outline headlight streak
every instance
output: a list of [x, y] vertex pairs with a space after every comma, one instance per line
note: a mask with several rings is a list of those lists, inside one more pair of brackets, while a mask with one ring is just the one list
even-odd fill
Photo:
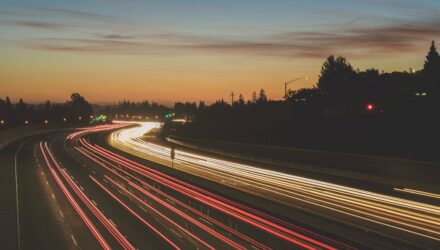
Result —
[[[254, 193], [259, 192], [266, 197], [269, 192], [286, 198], [298, 200], [345, 214], [435, 240], [440, 242], [440, 207], [422, 203], [343, 186], [264, 169], [217, 159], [202, 156], [181, 151], [176, 151], [175, 165], [180, 163], [183, 167], [193, 169], [190, 173], [219, 182], [219, 179], [226, 179], [241, 184], [240, 189]], [[169, 161], [169, 155], [170, 149], [143, 141], [140, 137], [151, 129], [156, 124], [148, 123], [141, 123], [140, 127], [125, 129], [112, 133], [111, 137], [112, 145], [129, 153], [136, 152], [142, 154], [151, 160], [151, 156], [158, 158], [162, 161]]]
[[80, 128], [79, 131], [72, 133], [66, 138], [69, 140], [71, 140], [77, 138], [86, 134], [91, 133], [102, 131], [119, 128], [123, 127], [128, 125], [129, 124], [125, 124], [117, 123], [118, 124], [102, 125], [91, 127]]
[[[224, 202], [225, 199], [212, 194], [204, 190], [191, 185], [152, 169], [115, 154], [98, 146], [92, 146], [84, 140], [80, 138], [80, 143], [89, 147], [92, 147], [107, 159], [117, 162], [120, 165], [125, 167], [159, 183], [185, 195], [189, 197], [221, 211], [271, 234], [306, 248], [310, 247], [291, 237], [296, 237], [314, 244], [321, 248], [330, 249], [334, 249], [334, 248], [321, 242], [300, 234], [267, 220], [272, 217], [265, 215], [267, 216], [258, 217], [248, 211], [254, 211], [251, 209], [242, 210], [243, 206], [230, 201]], [[318, 237], [338, 245], [342, 248], [349, 248], [348, 246], [322, 237]], [[304, 232], [307, 231], [294, 226], [293, 227]], [[316, 236], [318, 235], [308, 232], [312, 235]], [[279, 223], [283, 225], [287, 223]]]
[[440, 199], [440, 194], [438, 194], [427, 192], [417, 190], [406, 188], [394, 188], [395, 191], [403, 192], [418, 195], [428, 197], [436, 199]]

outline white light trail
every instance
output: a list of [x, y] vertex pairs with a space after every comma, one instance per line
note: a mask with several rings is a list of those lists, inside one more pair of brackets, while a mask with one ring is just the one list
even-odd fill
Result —
[[[440, 207], [358, 189], [302, 177], [275, 171], [213, 158], [176, 150], [174, 166], [180, 170], [223, 184], [228, 185], [247, 192], [289, 204], [293, 204], [299, 201], [318, 207], [323, 208], [366, 221], [378, 224], [435, 240], [440, 242]], [[159, 123], [149, 122], [137, 122], [140, 126], [117, 131], [111, 134], [111, 143], [114, 147], [147, 159], [171, 166], [170, 153], [170, 148], [161, 146], [141, 140], [144, 134], [159, 126]]]

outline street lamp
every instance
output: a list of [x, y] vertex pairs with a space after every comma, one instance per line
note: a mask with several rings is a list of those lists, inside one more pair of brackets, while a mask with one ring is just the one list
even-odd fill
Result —
[[285, 87], [285, 94], [284, 96], [286, 100], [287, 98], [287, 85], [293, 82], [304, 79], [305, 80], [309, 79], [307, 78], [309, 77], [299, 77], [301, 78], [297, 78], [290, 81], [284, 83]]

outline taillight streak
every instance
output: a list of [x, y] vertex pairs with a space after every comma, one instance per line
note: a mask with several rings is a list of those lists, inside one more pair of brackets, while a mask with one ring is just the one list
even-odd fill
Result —
[[86, 156], [114, 174], [128, 183], [130, 180], [121, 175], [114, 170], [101, 163], [104, 163], [114, 168], [123, 173], [142, 184], [144, 186], [151, 189], [154, 189], [156, 193], [158, 193], [173, 202], [196, 214], [201, 217], [218, 226], [232, 234], [233, 234], [242, 239], [254, 245], [260, 249], [267, 250], [272, 249], [267, 246], [233, 229], [214, 219], [186, 204], [165, 193], [158, 189], [155, 189], [154, 187], [138, 178], [122, 169], [112, 164], [91, 152], [92, 149], [82, 148], [76, 147], [77, 150]]
[[108, 219], [104, 215], [82, 191], [65, 171], [61, 168], [48, 147], [47, 142], [44, 145], [47, 153], [58, 170], [73, 190], [77, 195], [95, 216], [112, 235], [124, 249], [128, 249], [132, 250], [136, 249], [132, 245]]
[[[195, 235], [179, 225], [168, 217], [163, 214], [148, 204], [143, 204], [145, 205], [150, 209], [169, 222], [197, 241], [201, 243], [210, 249], [214, 249], [214, 248], [204, 241]], [[92, 156], [84, 151], [87, 149], [83, 149], [76, 147], [77, 150], [89, 158], [119, 177], [127, 181], [129, 180], [127, 179], [118, 173], [114, 170], [106, 166], [94, 158], [94, 157], [98, 158], [100, 158], [96, 156], [92, 157]], [[157, 230], [153, 230], [157, 233], [162, 237], [163, 235]], [[129, 175], [130, 174], [118, 168], [118, 170], [120, 170], [124, 172]], [[167, 238], [163, 238], [168, 242], [170, 242]]]
[[[93, 146], [83, 139], [80, 139], [81, 144], [90, 146], [96, 152], [148, 178], [158, 182], [191, 198], [196, 199], [209, 206], [217, 209], [238, 219], [246, 222], [262, 230], [300, 246], [309, 249], [314, 249], [314, 248], [296, 239], [291, 237], [292, 236], [311, 243], [317, 246], [327, 249], [335, 249], [335, 248], [311, 238], [293, 231], [271, 222], [263, 218], [254, 215], [241, 209], [222, 201], [224, 199], [217, 199], [218, 196], [212, 194], [206, 191], [172, 177], [164, 174], [156, 170], [152, 169], [113, 153], [99, 146]], [[291, 236], [284, 235], [286, 234], [291, 235]]]
[[44, 159], [50, 171], [56, 182], [68, 200], [75, 210], [79, 215], [103, 249], [109, 250], [111, 249], [109, 245], [97, 229], [90, 219], [81, 208], [63, 183], [54, 169], [50, 163], [44, 150], [42, 141], [41, 143], [40, 141], [40, 149]]
[[133, 210], [122, 201], [118, 198], [109, 190], [100, 183], [97, 179], [92, 176], [88, 176], [100, 187], [109, 195], [125, 208], [132, 214], [137, 218], [144, 224], [156, 233], [162, 238], [166, 241], [175, 249], [181, 250], [180, 249], [180, 248], [164, 235], [149, 223]]

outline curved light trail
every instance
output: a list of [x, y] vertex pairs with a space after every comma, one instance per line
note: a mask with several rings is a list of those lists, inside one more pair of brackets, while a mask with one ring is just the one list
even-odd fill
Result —
[[[214, 194], [122, 156], [96, 145], [93, 145], [79, 136], [74, 141], [78, 143], [74, 148], [81, 154], [96, 163], [107, 173], [100, 182], [97, 177], [90, 175], [90, 179], [102, 190], [131, 213], [135, 217], [167, 241], [173, 248], [180, 249], [179, 243], [165, 236], [166, 231], [178, 231], [182, 239], [190, 239], [198, 244], [192, 248], [206, 248], [210, 249], [219, 248], [246, 249], [250, 248], [268, 250], [272, 248], [263, 242], [269, 243], [276, 238], [284, 245], [304, 249], [354, 249], [349, 246], [291, 224], [251, 208]], [[219, 218], [232, 218], [259, 232], [271, 236], [263, 240], [254, 238], [249, 230], [239, 231], [231, 225], [219, 220], [209, 213], [204, 213], [190, 205], [192, 200], [214, 210], [218, 213], [225, 214]], [[149, 213], [170, 226], [154, 228], [141, 214], [137, 213], [130, 207], [132, 202], [147, 209]], [[131, 199], [130, 205], [116, 196], [122, 194]], [[155, 125], [149, 124], [151, 130]], [[189, 229], [186, 222], [192, 225]], [[159, 184], [162, 188], [154, 187]]]
[[[279, 172], [190, 153], [176, 150], [174, 167], [180, 170], [257, 195], [289, 204], [294, 204], [299, 201], [314, 206], [372, 223], [434, 240], [440, 242], [440, 207], [436, 206], [367, 191]], [[143, 135], [158, 125], [157, 123], [147, 122], [139, 122], [140, 126], [119, 130], [111, 134], [111, 145], [121, 150], [171, 167], [170, 152], [169, 148], [150, 143], [141, 139]]]
[[57, 173], [56, 173], [55, 169], [52, 165], [49, 160], [48, 154], [51, 153], [47, 149], [47, 143], [40, 142], [39, 146], [41, 154], [42, 154], [46, 164], [50, 171], [55, 181], [58, 185], [70, 203], [96, 239], [103, 249], [107, 250], [111, 249], [109, 245], [102, 235], [97, 229], [90, 219], [79, 205], [72, 195], [68, 190]]

